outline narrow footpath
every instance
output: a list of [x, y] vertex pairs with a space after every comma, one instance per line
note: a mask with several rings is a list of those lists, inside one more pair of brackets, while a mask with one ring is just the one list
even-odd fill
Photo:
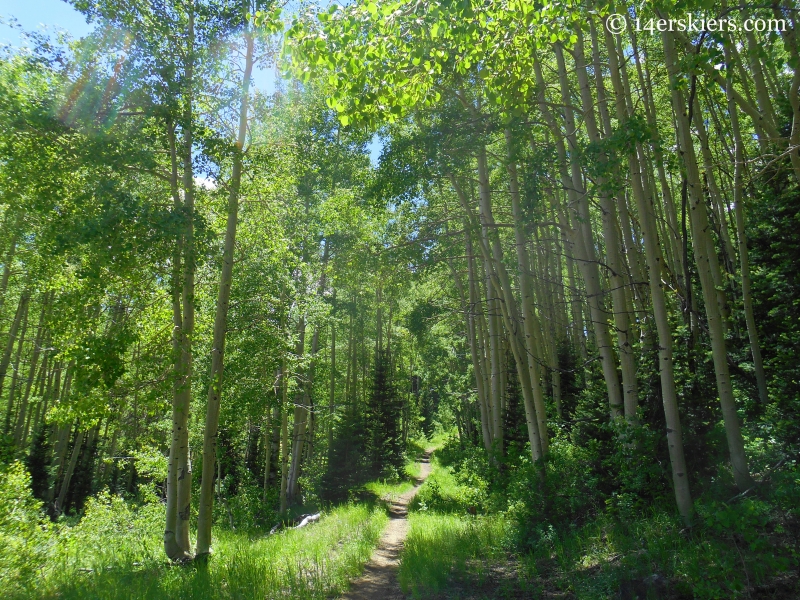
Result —
[[421, 472], [414, 488], [398, 497], [389, 506], [390, 520], [370, 560], [365, 567], [363, 575], [352, 583], [349, 592], [340, 598], [343, 600], [401, 600], [405, 598], [400, 589], [397, 577], [400, 553], [408, 531], [408, 506], [431, 471], [430, 458], [432, 450], [425, 452], [420, 462]]

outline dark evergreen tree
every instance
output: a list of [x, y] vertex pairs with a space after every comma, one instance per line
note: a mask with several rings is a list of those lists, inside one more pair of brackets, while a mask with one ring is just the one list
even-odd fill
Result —
[[420, 410], [423, 419], [421, 425], [424, 434], [429, 438], [433, 435], [435, 427], [434, 420], [439, 404], [439, 394], [437, 389], [426, 389], [421, 393]]
[[43, 425], [38, 428], [34, 434], [29, 453], [26, 460], [26, 467], [31, 476], [31, 486], [34, 496], [44, 501], [46, 499], [49, 486], [50, 447], [48, 443], [50, 433], [52, 428], [48, 425]]
[[504, 448], [508, 449], [509, 445], [513, 443], [518, 448], [524, 448], [528, 440], [526, 419], [516, 366], [513, 356], [508, 352], [506, 358], [507, 371], [506, 400], [506, 409], [504, 415]]
[[322, 479], [320, 496], [325, 500], [333, 502], [347, 499], [348, 491], [360, 485], [368, 479], [369, 467], [365, 452], [367, 439], [364, 415], [356, 410], [347, 410], [338, 423], [329, 453], [327, 469]]
[[383, 473], [389, 466], [399, 470], [402, 466], [404, 458], [401, 424], [402, 408], [402, 401], [396, 387], [391, 370], [391, 355], [389, 350], [378, 350], [374, 368], [372, 389], [367, 409], [368, 425], [370, 444], [369, 452], [373, 470], [377, 473]]

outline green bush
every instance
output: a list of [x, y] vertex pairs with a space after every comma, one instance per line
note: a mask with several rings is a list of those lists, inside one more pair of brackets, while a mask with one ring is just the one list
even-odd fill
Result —
[[54, 538], [51, 532], [51, 526], [42, 513], [42, 503], [33, 497], [30, 485], [30, 477], [20, 462], [14, 462], [0, 470], [0, 596], [9, 598], [19, 596], [28, 596], [36, 586], [37, 580], [41, 575], [52, 547]]
[[57, 560], [60, 564], [59, 572], [68, 573], [75, 568], [92, 569], [127, 565], [161, 560], [163, 555], [162, 543], [165, 514], [165, 508], [154, 494], [144, 495], [145, 501], [140, 504], [133, 504], [118, 496], [105, 491], [87, 500], [83, 516], [75, 526], [62, 527], [59, 535]]

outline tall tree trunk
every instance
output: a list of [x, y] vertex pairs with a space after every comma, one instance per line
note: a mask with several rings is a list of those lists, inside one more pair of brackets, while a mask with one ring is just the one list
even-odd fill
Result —
[[254, 37], [250, 32], [246, 32], [246, 54], [239, 114], [239, 128], [233, 158], [233, 164], [228, 205], [227, 223], [225, 236], [222, 265], [213, 334], [212, 360], [203, 445], [203, 461], [197, 532], [197, 542], [196, 555], [209, 555], [211, 540], [212, 512], [214, 497], [213, 490], [214, 468], [218, 438], [219, 412], [223, 381], [224, 351], [227, 328], [227, 321], [232, 281], [233, 263], [238, 216], [239, 196], [242, 174], [244, 146], [247, 132], [249, 89], [254, 57]]
[[194, 289], [195, 285], [194, 216], [193, 128], [194, 106], [194, 6], [190, 4], [185, 72], [185, 96], [181, 128], [183, 139], [182, 202], [178, 188], [178, 152], [175, 139], [175, 124], [168, 123], [171, 163], [171, 187], [174, 204], [174, 212], [183, 218], [184, 223], [176, 244], [172, 280], [174, 379], [173, 387], [172, 430], [167, 485], [167, 505], [164, 541], [165, 551], [170, 560], [181, 561], [191, 558], [191, 543], [189, 533], [189, 521], [191, 509], [192, 470], [190, 461], [188, 428], [192, 389], [193, 361], [192, 342], [194, 327]]
[[[744, 147], [741, 134], [738, 114], [732, 94], [728, 93], [728, 115], [734, 139], [734, 178], [733, 187], [735, 220], [737, 233], [743, 306], [760, 401], [764, 406], [768, 401], [768, 392], [765, 374], [753, 309], [752, 296], [750, 290], [750, 278], [749, 257], [744, 212], [743, 174], [744, 166]], [[732, 90], [732, 71], [728, 68], [728, 88]], [[729, 49], [726, 45], [726, 63], [730, 64], [731, 60]]]
[[[590, 224], [588, 197], [584, 190], [577, 155], [578, 146], [574, 135], [575, 125], [572, 109], [567, 105], [564, 109], [565, 121], [571, 152], [568, 154], [559, 128], [544, 96], [545, 84], [539, 59], [535, 56], [534, 67], [539, 97], [539, 105], [543, 115], [553, 134], [559, 157], [559, 165], [562, 184], [568, 193], [570, 206], [576, 207], [577, 225], [575, 229], [567, 229], [586, 288], [587, 302], [595, 336], [608, 396], [611, 418], [623, 415], [624, 405], [617, 374], [615, 358], [607, 321], [607, 313], [602, 302], [603, 293], [595, 250], [594, 238]], [[567, 104], [571, 103], [566, 76], [566, 69], [563, 58], [557, 47], [556, 55], [558, 59], [562, 96]]]
[[[23, 396], [15, 430], [15, 441], [19, 447], [24, 447], [24, 442], [25, 418], [34, 381], [36, 377], [38, 365], [44, 339], [45, 321], [48, 315], [53, 292], [46, 292], [43, 297], [42, 302], [42, 306], [33, 347], [32, 355], [27, 376], [27, 380]], [[45, 369], [44, 360], [40, 371]]]
[[264, 432], [264, 448], [265, 452], [264, 469], [263, 485], [262, 502], [265, 502], [267, 494], [269, 481], [269, 477], [271, 466], [271, 460], [272, 438], [271, 431], [272, 427], [270, 415], [271, 410], [268, 406], [266, 413]]
[[[498, 305], [498, 310], [508, 333], [524, 403], [532, 461], [536, 464], [543, 456], [548, 443], [543, 439], [539, 424], [541, 420], [546, 423], [546, 416], [538, 416], [533, 398], [532, 384], [523, 334], [518, 327], [522, 320], [511, 288], [510, 280], [503, 261], [503, 254], [492, 210], [488, 165], [485, 145], [479, 144], [477, 153], [480, 217], [482, 237], [480, 241], [481, 251], [485, 257], [489, 278], [486, 288], [494, 287]], [[502, 430], [499, 429], [497, 437], [502, 440]], [[539, 474], [544, 475], [543, 464]]]
[[23, 212], [19, 209], [16, 213], [11, 233], [11, 241], [8, 250], [4, 259], [2, 279], [0, 277], [0, 310], [1, 312], [5, 302], [6, 294], [10, 277], [17, 244], [23, 219]]
[[[330, 342], [331, 354], [330, 370], [331, 368], [330, 379], [328, 411], [327, 438], [328, 459], [330, 462], [331, 451], [333, 444], [333, 439], [334, 423], [336, 408], [335, 396], [336, 378], [336, 321], [331, 321], [331, 338]], [[334, 302], [335, 300], [335, 289], [334, 291]]]
[[[308, 413], [306, 405], [306, 388], [302, 383], [297, 386], [293, 422], [291, 461], [288, 477], [287, 499], [290, 504], [295, 502], [299, 493], [299, 474], [307, 427]], [[298, 325], [298, 340], [295, 352], [296, 358], [301, 359], [304, 354], [305, 346], [305, 317], [301, 315]]]
[[490, 433], [487, 410], [486, 394], [483, 364], [482, 359], [479, 355], [474, 314], [476, 310], [474, 287], [475, 276], [473, 272], [474, 263], [467, 223], [465, 225], [464, 233], [465, 237], [465, 246], [467, 250], [467, 262], [469, 294], [464, 290], [464, 286], [453, 265], [449, 263], [461, 297], [465, 320], [466, 329], [476, 384], [476, 390], [480, 412], [483, 442], [487, 453], [491, 452], [492, 441]]
[[[624, 417], [632, 422], [637, 422], [638, 396], [638, 385], [636, 377], [636, 366], [631, 344], [631, 326], [627, 310], [626, 287], [623, 277], [622, 254], [620, 240], [617, 230], [617, 212], [615, 203], [606, 191], [607, 183], [604, 177], [597, 177], [597, 183], [602, 214], [602, 226], [609, 272], [614, 323], [617, 334], [617, 340], [622, 376]], [[602, 142], [594, 113], [594, 105], [584, 55], [583, 35], [578, 29], [578, 40], [573, 52], [582, 103], [584, 121], [590, 142]], [[562, 53], [560, 49], [556, 52]]]
[[687, 107], [683, 94], [678, 86], [679, 74], [672, 35], [664, 34], [663, 41], [666, 63], [671, 82], [671, 95], [677, 126], [679, 149], [686, 171], [687, 185], [691, 202], [690, 218], [693, 248], [704, 300], [717, 385], [735, 482], [743, 492], [754, 485], [750, 474], [729, 374], [723, 326], [712, 270], [719, 270], [716, 254], [709, 251], [707, 236], [709, 227], [690, 126], [690, 116], [691, 104]]
[[[679, 512], [686, 523], [691, 524], [693, 509], [682, 439], [682, 431], [674, 376], [673, 343], [666, 298], [661, 277], [663, 258], [659, 241], [655, 229], [655, 217], [652, 206], [647, 202], [639, 179], [634, 175], [641, 170], [636, 154], [632, 151], [627, 158], [633, 184], [633, 192], [644, 237], [650, 292], [658, 337], [659, 371], [667, 433], [667, 437], [674, 491]], [[624, 100], [624, 86], [619, 74], [619, 61], [613, 41], [608, 34], [606, 39], [612, 83], [615, 92], [617, 117], [620, 122], [626, 122], [630, 116]]]
[[5, 426], [5, 430], [7, 434], [12, 432], [11, 421], [16, 423], [16, 419], [13, 419], [13, 414], [15, 402], [18, 392], [20, 376], [20, 364], [23, 353], [25, 340], [28, 327], [28, 312], [29, 302], [24, 312], [19, 338], [12, 368], [12, 378], [9, 390], [9, 398], [8, 402], [9, 410]]
[[63, 510], [63, 506], [71, 481], [72, 476], [76, 467], [85, 435], [85, 431], [80, 429], [76, 437], [71, 456], [70, 461], [65, 472], [61, 485], [59, 494], [55, 504], [54, 509], [56, 514], [61, 514]]
[[524, 219], [520, 203], [520, 195], [514, 145], [511, 130], [507, 128], [505, 134], [508, 157], [507, 169], [509, 176], [509, 186], [514, 224], [515, 244], [519, 274], [519, 281], [527, 367], [528, 367], [533, 403], [538, 424], [539, 441], [542, 453], [546, 454], [549, 447], [547, 428], [546, 409], [539, 362], [547, 359], [542, 355], [543, 350], [537, 343], [536, 330], [541, 327], [534, 309], [532, 284], [530, 276], [531, 270], [524, 230]]
[[288, 481], [288, 454], [289, 450], [288, 429], [288, 408], [287, 404], [288, 384], [286, 373], [286, 359], [284, 355], [281, 368], [282, 377], [281, 382], [281, 430], [280, 447], [281, 467], [280, 471], [281, 475], [280, 496], [280, 514], [285, 515], [288, 505], [287, 493]]
[[[4, 354], [0, 360], [0, 396], [2, 393], [4, 380], [7, 374], [13, 353], [15, 341], [17, 341], [17, 335], [20, 325], [27, 314], [27, 309], [30, 296], [30, 292], [26, 289], [21, 295], [19, 301], [16, 313], [11, 325]], [[5, 432], [9, 431], [13, 408], [13, 389], [9, 394], [9, 400], [5, 417]]]

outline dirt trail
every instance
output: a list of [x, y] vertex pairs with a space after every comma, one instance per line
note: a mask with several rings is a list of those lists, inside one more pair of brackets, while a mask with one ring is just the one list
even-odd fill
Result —
[[390, 520], [370, 560], [365, 567], [363, 575], [352, 583], [349, 592], [342, 596], [341, 600], [400, 600], [405, 598], [400, 589], [397, 579], [397, 573], [399, 566], [399, 556], [408, 532], [408, 506], [431, 470], [430, 459], [431, 451], [427, 451], [420, 462], [421, 473], [414, 488], [410, 491], [397, 497], [389, 506]]

